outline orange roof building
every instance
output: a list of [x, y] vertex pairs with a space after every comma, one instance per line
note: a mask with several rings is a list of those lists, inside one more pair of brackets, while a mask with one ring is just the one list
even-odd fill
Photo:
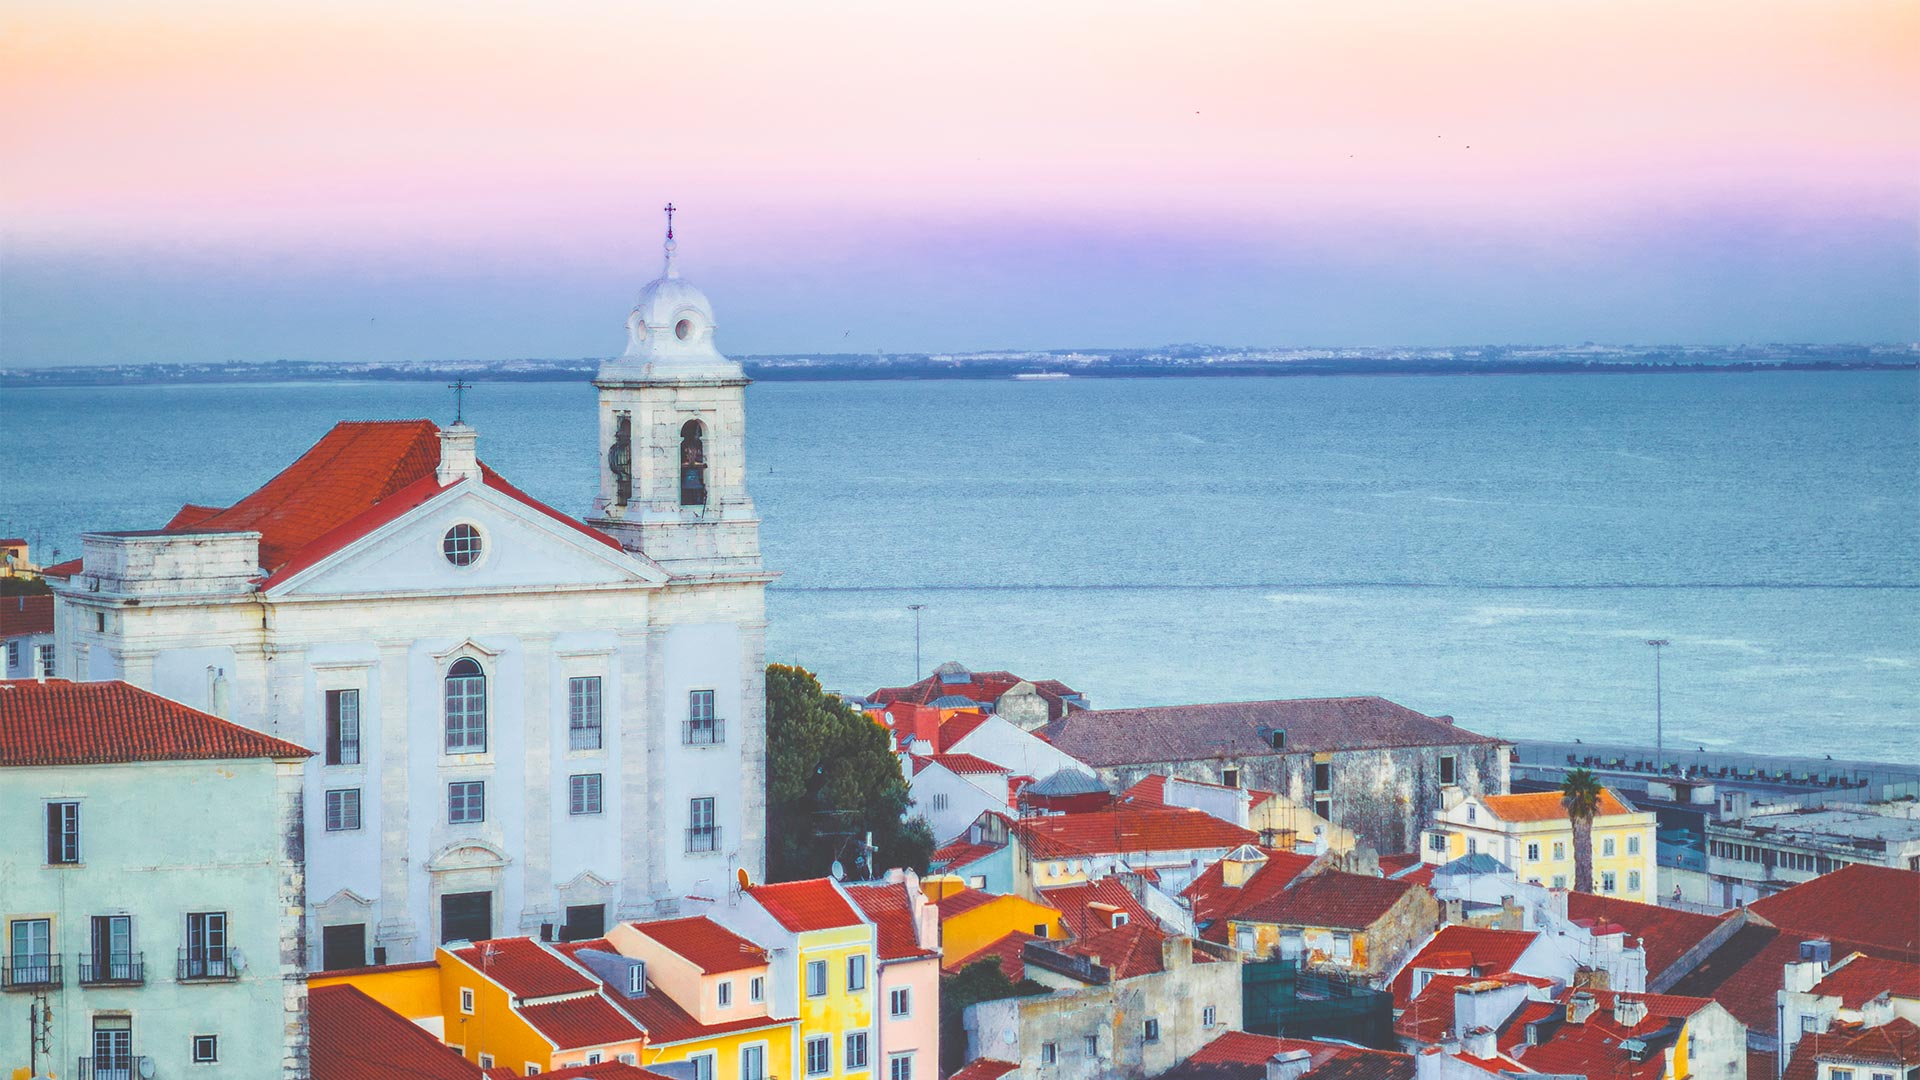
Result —
[[[1513, 871], [1520, 881], [1569, 890], [1576, 883], [1573, 827], [1558, 792], [1547, 792], [1470, 796], [1434, 815], [1432, 826], [1424, 832], [1420, 852], [1425, 861], [1439, 866], [1474, 853], [1491, 857]], [[1638, 810], [1604, 787], [1591, 831], [1593, 892], [1603, 897], [1645, 903], [1656, 901], [1656, 818], [1654, 812]]]

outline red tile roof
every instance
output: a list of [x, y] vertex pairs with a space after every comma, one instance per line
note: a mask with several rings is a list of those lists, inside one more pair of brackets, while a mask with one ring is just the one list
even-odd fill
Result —
[[988, 714], [973, 712], [961, 712], [953, 716], [940, 726], [938, 733], [939, 737], [937, 749], [941, 751], [947, 751], [971, 734], [987, 721]]
[[1598, 919], [1617, 924], [1642, 941], [1646, 954], [1647, 973], [1650, 980], [1662, 973], [1685, 953], [1714, 931], [1721, 923], [1720, 917], [1575, 891], [1567, 893], [1568, 915], [1575, 919]]
[[308, 1030], [311, 1080], [390, 1080], [398, 1075], [420, 1080], [480, 1080], [481, 1070], [417, 1025], [390, 1010], [351, 984], [313, 987], [308, 994]]
[[902, 960], [935, 955], [937, 949], [921, 946], [918, 941], [912, 904], [904, 882], [847, 886], [846, 891], [876, 927], [878, 955], [881, 960]]
[[1471, 968], [1473, 974], [1488, 975], [1507, 972], [1539, 935], [1531, 931], [1502, 930], [1458, 925], [1443, 926], [1398, 972], [1391, 983], [1396, 1008], [1406, 1008], [1411, 996], [1413, 973], [1416, 968]]
[[1920, 1027], [1903, 1017], [1898, 1017], [1876, 1028], [1843, 1027], [1837, 1026], [1825, 1033], [1810, 1033], [1801, 1038], [1784, 1072], [1784, 1080], [1815, 1080], [1820, 1060], [1843, 1064], [1895, 1066], [1887, 1070], [1898, 1074], [1906, 1070], [1896, 1067], [1920, 1064]]
[[753, 886], [748, 893], [788, 930], [799, 932], [829, 929], [861, 924], [862, 919], [830, 879], [823, 878], [791, 882]]
[[[710, 1025], [703, 1025], [649, 979], [646, 993], [638, 997], [626, 997], [623, 987], [606, 987], [602, 992], [604, 997], [647, 1033], [651, 1046], [707, 1039], [720, 1035], [769, 1027], [792, 1022], [761, 1017], [754, 1017]], [[605, 938], [554, 945], [556, 950], [571, 959], [583, 950], [618, 953]]]
[[764, 966], [768, 963], [767, 953], [759, 945], [732, 932], [704, 915], [631, 923], [632, 927], [711, 975]]
[[1038, 890], [1041, 900], [1059, 910], [1069, 933], [1080, 936], [1112, 929], [1112, 912], [1104, 909], [1117, 909], [1127, 915], [1128, 921], [1157, 925], [1157, 921], [1124, 884], [1116, 878], [1108, 877], [1085, 883]]
[[1001, 850], [1003, 845], [970, 842], [966, 838], [967, 834], [963, 834], [960, 838], [953, 840], [935, 851], [930, 858], [930, 865], [950, 871], [957, 870], [985, 856]]
[[1890, 991], [1895, 998], [1920, 999], [1920, 964], [1876, 958], [1857, 953], [1842, 960], [1812, 989], [1819, 995], [1839, 997], [1843, 1008], [1856, 1009], [1884, 992]]
[[1289, 886], [1261, 900], [1238, 907], [1226, 917], [1235, 921], [1269, 923], [1281, 925], [1359, 930], [1369, 928], [1410, 895], [1424, 890], [1424, 886], [1409, 882], [1328, 869], [1308, 877], [1296, 878]]
[[995, 961], [1010, 981], [1017, 982], [1025, 977], [1023, 950], [1027, 943], [1042, 940], [1033, 934], [1021, 931], [1013, 931], [971, 953], [959, 958], [949, 958], [943, 961], [943, 970], [948, 973], [955, 973], [982, 961]]
[[1408, 1054], [1313, 1040], [1282, 1038], [1233, 1030], [1219, 1036], [1163, 1076], [1167, 1080], [1263, 1080], [1267, 1062], [1277, 1054], [1304, 1050], [1309, 1056], [1309, 1070], [1306, 1075], [1314, 1080], [1412, 1080], [1415, 1070], [1414, 1058]]
[[[1450, 718], [1428, 716], [1378, 697], [1339, 698], [1240, 702], [1072, 712], [1042, 729], [1052, 744], [1088, 765], [1098, 767], [1287, 753], [1423, 746], [1489, 745], [1501, 742], [1456, 726]], [[1273, 749], [1270, 732], [1276, 728], [1287, 732], [1285, 751]]]
[[1121, 927], [1094, 932], [1062, 946], [1056, 946], [1065, 952], [1087, 958], [1109, 969], [1116, 980], [1164, 972], [1163, 945], [1167, 937], [1151, 919], [1136, 922], [1131, 921]]
[[1852, 864], [1749, 904], [1750, 910], [1780, 928], [1800, 935], [1842, 938], [1872, 946], [1869, 951], [1920, 963], [1920, 897], [1920, 872]]
[[565, 998], [539, 1004], [518, 1006], [516, 1014], [552, 1043], [558, 1051], [576, 1050], [642, 1040], [648, 1034], [629, 1016], [600, 993], [586, 996]]
[[1010, 769], [970, 754], [943, 753], [914, 757], [914, 770], [916, 774], [928, 764], [938, 764], [959, 775], [982, 774], [1010, 774]]
[[50, 634], [54, 632], [54, 597], [48, 594], [19, 595], [0, 597], [0, 637]]
[[942, 897], [935, 905], [942, 922], [997, 900], [1003, 895], [969, 888]]
[[1225, 849], [1255, 840], [1258, 834], [1196, 810], [1176, 808], [1163, 809], [1122, 806], [1112, 809], [1021, 819], [1015, 825], [1031, 855], [1040, 859], [1137, 852]]
[[1030, 681], [1048, 705], [1050, 721], [1063, 715], [1067, 708], [1064, 697], [1078, 693], [1057, 680], [1023, 680], [1007, 670], [992, 671], [968, 672], [969, 678], [967, 682], [942, 682], [940, 673], [936, 673], [908, 686], [881, 688], [869, 695], [869, 699], [882, 704], [903, 701], [925, 704], [946, 696], [963, 696], [990, 706], [1021, 681]]
[[995, 1080], [1017, 1069], [1018, 1065], [1014, 1063], [990, 1058], [979, 1058], [967, 1064], [953, 1074], [948, 1080]]
[[1282, 890], [1313, 862], [1315, 857], [1269, 848], [1258, 848], [1268, 859], [1241, 886], [1231, 887], [1224, 883], [1223, 859], [1213, 863], [1182, 891], [1181, 895], [1191, 902], [1196, 923], [1217, 923], [1215, 929], [1203, 935], [1209, 940], [1226, 941], [1223, 917], [1243, 906], [1258, 902]]
[[530, 999], [592, 991], [600, 985], [598, 980], [576, 969], [539, 943], [527, 937], [507, 937], [478, 942], [448, 951], [471, 967], [519, 998]]
[[[603, 1062], [598, 1064], [572, 1066], [542, 1073], [543, 1080], [671, 1080], [663, 1074], [620, 1062]], [[502, 1076], [518, 1077], [518, 1073], [502, 1065]]]
[[[1517, 823], [1548, 821], [1566, 821], [1567, 814], [1562, 802], [1562, 795], [1556, 791], [1495, 795], [1481, 795], [1479, 800], [1494, 816], [1506, 822]], [[1625, 804], [1608, 789], [1602, 787], [1597, 817], [1609, 817], [1638, 812]]]
[[232, 723], [120, 681], [77, 683], [59, 679], [44, 680], [0, 680], [0, 766], [60, 766], [170, 760], [305, 759], [313, 753], [299, 746]]
[[1752, 924], [1740, 929], [1696, 967], [1668, 988], [1675, 993], [1711, 997], [1751, 1029], [1764, 1030], [1775, 1021], [1776, 994], [1782, 988], [1784, 964], [1798, 960], [1800, 943], [1811, 938], [1829, 939], [1835, 956], [1855, 951], [1880, 951], [1867, 944], [1816, 933], [1788, 932], [1761, 924]]

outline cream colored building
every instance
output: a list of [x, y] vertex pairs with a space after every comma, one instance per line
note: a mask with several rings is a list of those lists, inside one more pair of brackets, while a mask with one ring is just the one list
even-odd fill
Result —
[[[1510, 867], [1521, 881], [1565, 889], [1574, 886], [1574, 832], [1557, 791], [1501, 795], [1471, 796], [1435, 814], [1435, 824], [1424, 832], [1421, 852], [1424, 862], [1442, 864], [1472, 853], [1486, 854]], [[1592, 827], [1593, 892], [1641, 902], [1654, 902], [1657, 895], [1656, 864], [1656, 814], [1634, 809], [1605, 788]]]

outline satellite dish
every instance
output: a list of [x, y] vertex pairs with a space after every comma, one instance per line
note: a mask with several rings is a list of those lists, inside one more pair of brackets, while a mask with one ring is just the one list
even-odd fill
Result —
[[244, 973], [247, 968], [246, 958], [238, 948], [229, 950], [229, 961], [230, 965], [236, 973]]
[[141, 1056], [138, 1060], [137, 1071], [142, 1080], [152, 1080], [156, 1072], [153, 1058], [149, 1056]]
[[747, 869], [743, 867], [736, 870], [736, 878], [738, 888], [743, 891], [751, 888], [751, 880], [750, 875]]
[[831, 866], [830, 873], [832, 878], [836, 881], [844, 880], [845, 876], [845, 868], [839, 860], [834, 860]]

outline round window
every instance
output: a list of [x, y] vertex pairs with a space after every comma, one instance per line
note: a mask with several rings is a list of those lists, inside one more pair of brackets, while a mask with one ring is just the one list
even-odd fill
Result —
[[443, 553], [448, 561], [456, 566], [463, 567], [471, 565], [480, 558], [483, 547], [481, 535], [476, 528], [468, 524], [463, 523], [455, 526], [446, 533], [443, 539]]
[[687, 340], [691, 335], [693, 331], [693, 325], [690, 319], [681, 319], [677, 324], [675, 328], [675, 335], [681, 340]]

